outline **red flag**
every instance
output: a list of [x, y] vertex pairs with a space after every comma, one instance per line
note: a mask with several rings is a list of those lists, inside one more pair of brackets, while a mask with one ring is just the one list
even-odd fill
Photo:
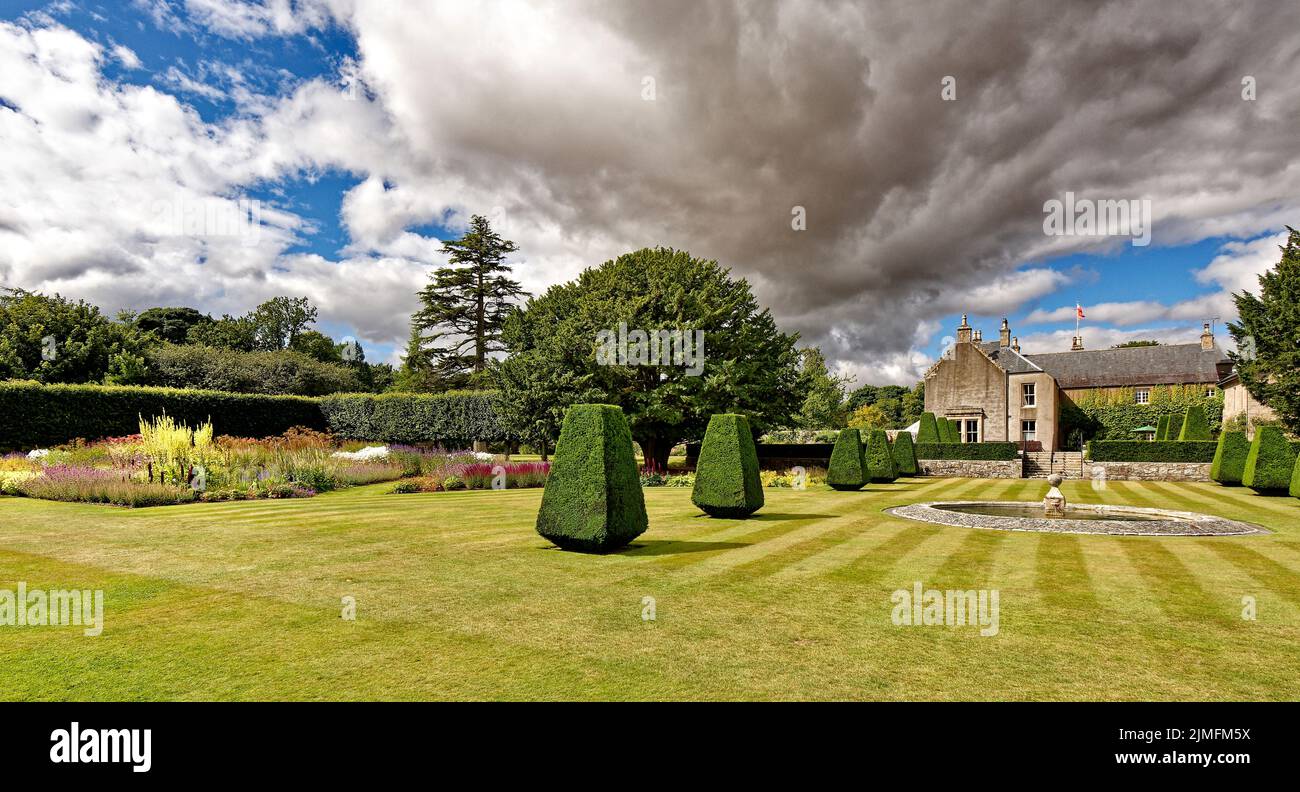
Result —
[[1076, 304], [1076, 314], [1078, 319], [1086, 318], [1083, 310], [1079, 304]]

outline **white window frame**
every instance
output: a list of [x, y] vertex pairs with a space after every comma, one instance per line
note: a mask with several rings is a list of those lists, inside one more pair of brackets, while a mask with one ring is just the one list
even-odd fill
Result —
[[1032, 407], [1036, 406], [1036, 383], [1022, 383], [1022, 406], [1028, 407]]
[[1150, 388], [1139, 388], [1135, 390], [1135, 403], [1140, 404], [1150, 404]]
[[1206, 398], [1214, 398], [1217, 392], [1217, 387], [1207, 387], [1205, 394]]
[[980, 442], [980, 421], [977, 419], [965, 419], [963, 425], [961, 437], [962, 442], [969, 443], [976, 443]]
[[1022, 420], [1021, 438], [1023, 442], [1033, 442], [1037, 441], [1036, 430], [1036, 420]]

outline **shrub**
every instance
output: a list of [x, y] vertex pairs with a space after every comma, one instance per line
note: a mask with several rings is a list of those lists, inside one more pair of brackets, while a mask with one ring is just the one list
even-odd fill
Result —
[[917, 459], [989, 461], [1004, 461], [1018, 458], [1017, 443], [1011, 442], [950, 443], [924, 444], [917, 442], [915, 450]]
[[759, 474], [758, 459], [749, 422], [745, 416], [734, 414], [715, 414], [710, 417], [701, 448], [692, 495], [693, 503], [712, 517], [744, 519], [764, 505], [763, 487]]
[[93, 439], [124, 436], [136, 432], [141, 419], [149, 420], [165, 414], [185, 424], [196, 425], [210, 421], [219, 434], [258, 437], [278, 434], [297, 425], [321, 430], [325, 425], [318, 403], [309, 397], [275, 396], [145, 387], [87, 385], [42, 385], [32, 382], [6, 382], [0, 386], [0, 450], [44, 448], [76, 438]]
[[536, 524], [537, 533], [563, 549], [587, 552], [606, 552], [623, 546], [647, 530], [648, 522], [628, 425], [621, 409], [617, 406], [598, 404], [576, 404], [567, 409], [558, 440], [550, 475], [547, 480]]
[[961, 439], [959, 425], [957, 421], [950, 419], [944, 419], [943, 430], [945, 439], [944, 442], [954, 444], [961, 443]]
[[1087, 448], [1087, 458], [1095, 462], [1105, 461], [1158, 462], [1183, 463], [1212, 463], [1216, 452], [1216, 443], [1205, 441], [1176, 442], [1178, 441], [1154, 442], [1135, 440], [1095, 440], [1089, 442]]
[[1155, 436], [1155, 441], [1169, 441], [1170, 427], [1173, 417], [1167, 414], [1161, 414], [1157, 423], [1157, 428]]
[[188, 388], [246, 393], [313, 396], [362, 390], [364, 386], [353, 369], [346, 365], [321, 362], [301, 352], [287, 350], [250, 352], [199, 345], [179, 345], [164, 343], [149, 349], [146, 353], [149, 383], [157, 386], [183, 389]]
[[446, 447], [464, 447], [474, 440], [493, 442], [514, 439], [498, 419], [499, 397], [496, 391], [451, 391], [437, 394], [389, 393], [383, 394], [347, 394], [323, 397], [319, 403], [330, 431], [341, 438], [411, 444], [437, 444]]
[[1293, 497], [1300, 498], [1300, 457], [1299, 455], [1293, 468], [1289, 490], [1289, 494]]
[[931, 412], [925, 412], [921, 415], [916, 440], [917, 444], [936, 444], [944, 441], [940, 437], [938, 425], [935, 415]]
[[833, 449], [827, 475], [827, 484], [836, 490], [849, 491], [861, 489], [867, 482], [868, 476], [864, 466], [865, 456], [861, 441], [859, 430], [854, 427], [841, 430]]
[[1222, 484], [1241, 484], [1246, 462], [1250, 448], [1250, 443], [1243, 431], [1225, 431], [1220, 434], [1211, 468], [1210, 475], [1213, 480]]
[[1202, 405], [1191, 405], [1187, 409], [1179, 432], [1176, 439], [1181, 442], [1212, 441], [1213, 439]]
[[891, 449], [886, 432], [882, 429], [875, 429], [871, 433], [865, 449], [865, 467], [868, 480], [874, 482], [891, 482], [897, 479], [898, 475]]
[[896, 436], [892, 448], [892, 453], [897, 473], [901, 476], [909, 476], [916, 475], [918, 471], [917, 457], [915, 447], [911, 433], [906, 431], [899, 431]]
[[1294, 448], [1288, 443], [1282, 430], [1274, 426], [1258, 427], [1248, 455], [1241, 482], [1246, 486], [1261, 492], [1289, 491], [1293, 468], [1297, 456]]

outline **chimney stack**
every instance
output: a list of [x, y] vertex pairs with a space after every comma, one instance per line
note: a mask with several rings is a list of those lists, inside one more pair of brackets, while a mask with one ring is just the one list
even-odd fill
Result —
[[1204, 351], [1213, 351], [1215, 342], [1213, 334], [1210, 328], [1210, 323], [1207, 322], [1203, 324], [1203, 331], [1200, 338], [1201, 342], [1201, 349]]
[[1082, 337], [1080, 336], [1073, 337], [1071, 351], [1081, 351], [1084, 349]]
[[973, 332], [973, 336], [972, 340], [976, 343], [982, 343], [982, 329], [975, 329]]
[[1018, 337], [1013, 337], [1010, 344], [1010, 348], [1017, 353], [1021, 352], [1020, 351], [1020, 346], [1018, 342]]
[[999, 346], [1004, 348], [1011, 346], [1011, 338], [1008, 320], [1004, 317], [1001, 323], [999, 341]]
[[963, 313], [961, 324], [957, 330], [957, 339], [958, 343], [969, 343], [972, 339], [972, 329], [969, 325], [967, 319], [967, 315]]

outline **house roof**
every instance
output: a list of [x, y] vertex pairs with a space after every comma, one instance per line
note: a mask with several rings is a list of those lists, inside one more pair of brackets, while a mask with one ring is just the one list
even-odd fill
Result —
[[988, 357], [1003, 370], [1010, 374], [1038, 372], [1043, 370], [1023, 355], [1008, 347], [1001, 347], [998, 342], [983, 342], [978, 345], [983, 352]]
[[1028, 359], [1055, 378], [1061, 388], [1112, 387], [1167, 384], [1217, 384], [1221, 379], [1220, 366], [1228, 364], [1228, 359], [1217, 346], [1204, 351], [1199, 343], [1097, 350], [1087, 350], [1029, 355]]

